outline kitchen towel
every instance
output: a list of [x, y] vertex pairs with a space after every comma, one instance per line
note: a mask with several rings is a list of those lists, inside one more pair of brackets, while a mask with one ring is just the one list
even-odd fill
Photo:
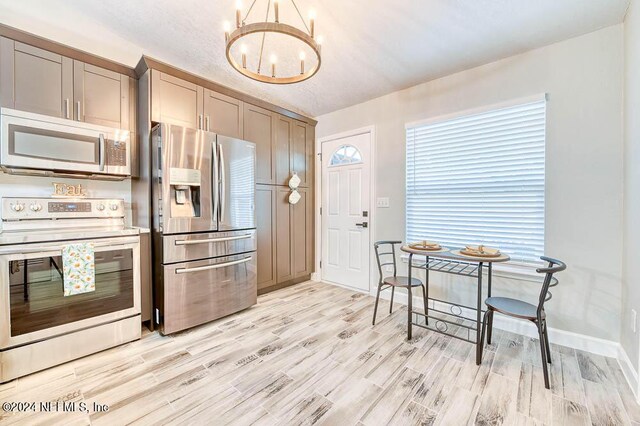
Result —
[[64, 297], [95, 291], [95, 268], [94, 243], [79, 243], [64, 246], [62, 250], [64, 281]]

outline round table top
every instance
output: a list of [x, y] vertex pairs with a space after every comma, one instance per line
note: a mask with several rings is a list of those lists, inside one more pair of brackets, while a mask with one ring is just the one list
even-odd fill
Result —
[[459, 261], [491, 263], [505, 262], [510, 260], [510, 256], [503, 254], [497, 257], [477, 257], [461, 254], [459, 249], [451, 250], [447, 248], [443, 248], [442, 250], [432, 251], [423, 250], [411, 248], [407, 245], [403, 245], [400, 249], [404, 252], [416, 255], [434, 257]]

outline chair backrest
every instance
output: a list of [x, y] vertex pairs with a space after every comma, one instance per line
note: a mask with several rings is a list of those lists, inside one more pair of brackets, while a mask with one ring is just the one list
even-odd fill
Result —
[[559, 260], [543, 256], [540, 259], [548, 263], [547, 267], [540, 268], [536, 269], [536, 272], [545, 275], [539, 298], [537, 309], [538, 318], [540, 318], [544, 307], [544, 303], [552, 298], [552, 295], [549, 289], [556, 286], [559, 282], [557, 278], [553, 276], [553, 275], [566, 269], [566, 264]]
[[[389, 265], [393, 265], [393, 276], [395, 277], [397, 273], [396, 261], [395, 252], [395, 244], [402, 244], [402, 241], [390, 240], [385, 240], [383, 241], [378, 241], [374, 243], [374, 247], [376, 255], [376, 259], [380, 276], [379, 280], [381, 283], [384, 277], [383, 272], [383, 266]], [[390, 260], [387, 258], [391, 256]], [[382, 252], [381, 250], [387, 250]]]

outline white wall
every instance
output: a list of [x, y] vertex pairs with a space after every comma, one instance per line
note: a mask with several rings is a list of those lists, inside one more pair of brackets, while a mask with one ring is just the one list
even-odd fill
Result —
[[[620, 330], [622, 234], [623, 144], [622, 139], [623, 25], [616, 25], [585, 35], [422, 84], [319, 117], [316, 136], [320, 138], [352, 129], [376, 125], [376, 166], [377, 196], [390, 198], [391, 208], [377, 210], [372, 239], [405, 238], [404, 209], [405, 166], [405, 123], [547, 92], [546, 230], [545, 254], [565, 260], [569, 270], [560, 276], [561, 282], [547, 308], [551, 327], [619, 342]], [[474, 304], [474, 283], [463, 278], [436, 277], [432, 295]], [[494, 295], [508, 295], [534, 301], [539, 288], [536, 283], [509, 278], [498, 278], [494, 287]]]
[[640, 3], [632, 0], [624, 24], [624, 57], [625, 61], [624, 74], [624, 165], [625, 175], [624, 198], [624, 244], [623, 291], [621, 343], [637, 372], [639, 367], [638, 335], [632, 332], [630, 310], [634, 309], [640, 314], [640, 223], [639, 219], [640, 215]]

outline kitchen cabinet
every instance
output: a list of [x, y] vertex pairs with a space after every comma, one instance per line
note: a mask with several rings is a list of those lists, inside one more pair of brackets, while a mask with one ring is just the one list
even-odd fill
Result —
[[166, 122], [189, 128], [198, 129], [202, 129], [204, 125], [203, 108], [203, 103], [204, 89], [195, 84], [156, 70], [152, 70], [151, 79], [151, 121], [158, 122]]
[[115, 128], [129, 129], [133, 127], [130, 122], [130, 99], [131, 85], [136, 82], [128, 76], [25, 44], [5, 38], [0, 38], [0, 104], [5, 107], [57, 117], [87, 122]]
[[276, 275], [276, 237], [275, 233], [276, 225], [276, 217], [275, 213], [276, 201], [276, 193], [277, 187], [268, 185], [256, 185], [255, 201], [256, 209], [257, 247], [257, 283], [258, 291], [274, 286], [277, 282]]
[[128, 76], [83, 62], [73, 60], [73, 118], [80, 121], [116, 128], [129, 129], [130, 101], [129, 102], [130, 80]]
[[204, 94], [204, 105], [205, 127], [206, 130], [234, 138], [243, 139], [243, 120], [244, 106], [243, 102], [237, 99], [221, 94], [209, 89], [205, 89]]
[[291, 167], [290, 174], [296, 173], [301, 180], [300, 187], [311, 187], [314, 176], [314, 156], [315, 128], [297, 120], [293, 120], [293, 129], [291, 147], [291, 157], [290, 161]]
[[291, 176], [291, 150], [293, 131], [293, 123], [291, 119], [278, 115], [276, 120], [275, 159], [275, 183], [279, 185], [287, 185]]
[[292, 258], [293, 278], [298, 278], [310, 275], [312, 271], [313, 253], [313, 237], [314, 233], [313, 218], [313, 208], [312, 191], [306, 188], [299, 188], [298, 191], [301, 197], [297, 204], [290, 205], [291, 215], [291, 246], [293, 254]]
[[293, 214], [292, 207], [288, 202], [288, 198], [291, 191], [288, 187], [277, 187], [276, 200], [276, 273], [277, 283], [285, 282], [294, 278], [292, 242], [293, 229], [292, 214]]
[[73, 99], [73, 60], [51, 52], [2, 37], [0, 41], [0, 101], [2, 106], [62, 118], [71, 118], [71, 103]]
[[244, 130], [244, 139], [256, 143], [256, 149], [257, 165], [256, 172], [256, 183], [263, 184], [275, 184], [275, 151], [276, 118], [278, 114], [262, 108], [244, 103], [244, 110], [243, 126]]

